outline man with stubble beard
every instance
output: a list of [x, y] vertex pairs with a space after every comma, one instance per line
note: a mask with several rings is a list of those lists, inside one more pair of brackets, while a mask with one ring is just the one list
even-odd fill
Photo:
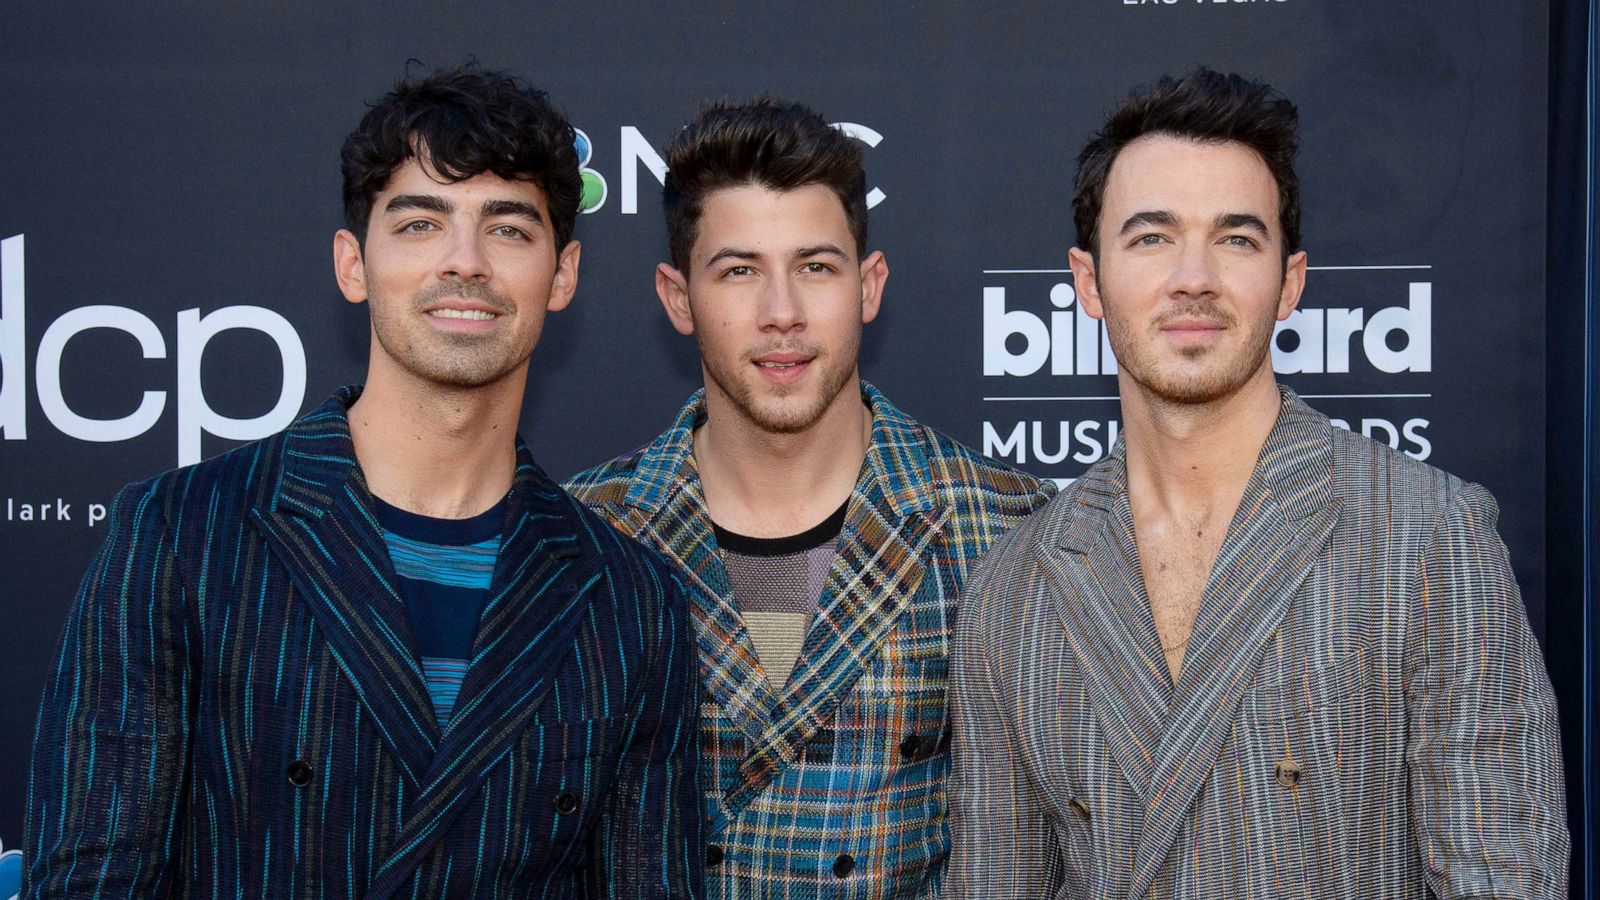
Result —
[[1069, 257], [1083, 308], [1106, 322], [1118, 365], [1124, 431], [1111, 453], [993, 551], [966, 588], [955, 650], [954, 896], [966, 900], [1156, 897], [1565, 898], [1568, 852], [1554, 697], [1495, 524], [1495, 501], [1482, 489], [1338, 427], [1274, 381], [1269, 350], [1275, 324], [1295, 310], [1305, 284], [1306, 254], [1299, 245], [1296, 109], [1264, 84], [1202, 69], [1134, 94], [1115, 110], [1080, 158], [1075, 205], [1078, 242]]
[[698, 342], [705, 384], [663, 434], [645, 448], [573, 478], [567, 487], [620, 528], [676, 561], [691, 590], [704, 690], [702, 745], [708, 895], [727, 900], [806, 897], [906, 898], [935, 896], [940, 890], [949, 843], [944, 797], [950, 734], [945, 695], [948, 643], [965, 574], [991, 543], [1049, 497], [1052, 486], [993, 462], [914, 421], [857, 374], [862, 329], [878, 314], [889, 269], [882, 252], [866, 250], [866, 183], [860, 149], [853, 140], [801, 105], [762, 100], [743, 105], [711, 104], [668, 147], [664, 203], [672, 262], [657, 267], [656, 288], [672, 326]]

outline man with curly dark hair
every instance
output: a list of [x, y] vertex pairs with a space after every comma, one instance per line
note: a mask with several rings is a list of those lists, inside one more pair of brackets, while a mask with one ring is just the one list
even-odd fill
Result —
[[700, 896], [701, 838], [697, 762], [697, 685], [685, 598], [668, 565], [588, 512], [547, 477], [515, 434], [529, 363], [546, 315], [569, 304], [578, 280], [579, 245], [570, 239], [582, 190], [572, 128], [543, 93], [506, 74], [467, 66], [406, 79], [370, 110], [342, 149], [347, 226], [332, 241], [337, 282], [347, 300], [369, 306], [372, 338], [367, 376], [276, 436], [124, 489], [115, 501], [104, 546], [82, 583], [41, 708], [28, 796], [28, 896], [391, 897], [683, 898]]

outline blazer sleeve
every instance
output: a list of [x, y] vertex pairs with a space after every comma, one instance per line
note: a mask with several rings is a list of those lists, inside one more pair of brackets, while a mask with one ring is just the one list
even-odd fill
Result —
[[655, 641], [631, 714], [634, 724], [604, 816], [604, 858], [596, 861], [608, 882], [597, 896], [622, 900], [683, 900], [703, 897], [702, 801], [699, 780], [699, 681], [686, 593], [663, 565], [650, 567], [661, 602], [656, 604]]
[[1426, 878], [1435, 897], [1566, 898], [1569, 849], [1555, 701], [1538, 645], [1532, 635], [1505, 548], [1495, 530], [1498, 506], [1483, 488], [1469, 484], [1454, 499], [1426, 549], [1411, 605], [1403, 684], [1409, 722], [1407, 750], [1412, 817]]
[[948, 785], [953, 843], [945, 890], [948, 900], [1025, 900], [1055, 896], [1063, 881], [1063, 864], [1045, 803], [1027, 771], [1017, 742], [1016, 711], [1009, 699], [1016, 696], [1005, 663], [1014, 661], [1022, 642], [998, 613], [1023, 605], [1015, 601], [1017, 592], [1044, 589], [1016, 570], [1017, 541], [1007, 539], [989, 553], [963, 591], [952, 653], [950, 682], [954, 723], [952, 771]]
[[185, 803], [194, 692], [191, 661], [197, 640], [186, 617], [188, 594], [179, 570], [175, 544], [156, 491], [136, 484], [119, 493], [107, 518], [107, 536], [84, 579], [68, 617], [55, 664], [49, 672], [38, 716], [29, 781], [24, 843], [27, 849], [23, 897], [85, 896], [150, 898], [176, 891], [183, 840], [180, 825]]

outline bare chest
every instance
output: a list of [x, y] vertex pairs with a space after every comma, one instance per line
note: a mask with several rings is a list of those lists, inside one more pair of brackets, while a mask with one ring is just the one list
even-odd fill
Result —
[[1203, 593], [1226, 530], [1202, 522], [1174, 522], [1155, 523], [1135, 529], [1144, 583], [1152, 614], [1171, 676], [1176, 681]]

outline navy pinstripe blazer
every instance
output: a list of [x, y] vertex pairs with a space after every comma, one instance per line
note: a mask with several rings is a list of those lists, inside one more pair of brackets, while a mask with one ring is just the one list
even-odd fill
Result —
[[84, 580], [41, 704], [27, 803], [28, 896], [96, 896], [677, 898], [699, 896], [701, 843], [697, 776], [697, 685], [684, 598], [666, 564], [583, 509], [546, 477], [521, 443], [499, 559], [454, 717], [441, 730], [425, 688], [407, 615], [349, 436], [346, 410], [360, 389], [345, 389], [280, 435], [122, 491], [109, 518], [106, 541]]

